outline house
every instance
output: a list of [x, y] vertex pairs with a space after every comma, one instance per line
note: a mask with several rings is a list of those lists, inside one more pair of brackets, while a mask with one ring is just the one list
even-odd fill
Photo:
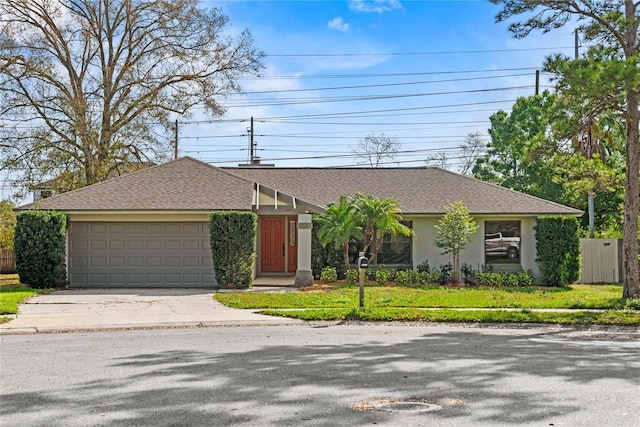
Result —
[[311, 214], [321, 212], [324, 206], [337, 201], [340, 196], [360, 192], [371, 196], [395, 198], [400, 204], [405, 221], [415, 232], [415, 238], [397, 237], [386, 240], [377, 261], [386, 265], [417, 265], [427, 259], [432, 266], [448, 262], [449, 258], [433, 245], [436, 234], [434, 226], [443, 213], [445, 203], [461, 200], [469, 208], [479, 226], [473, 240], [461, 255], [461, 260], [474, 266], [489, 264], [512, 269], [531, 269], [536, 273], [535, 219], [542, 215], [582, 215], [581, 211], [434, 167], [408, 168], [335, 168], [215, 167], [192, 158], [185, 157], [26, 205], [20, 209], [54, 209], [68, 213], [70, 219], [67, 260], [70, 287], [215, 287], [208, 233], [208, 213], [214, 210], [254, 211], [259, 216], [255, 275], [295, 275], [298, 285], [310, 281], [311, 238]]

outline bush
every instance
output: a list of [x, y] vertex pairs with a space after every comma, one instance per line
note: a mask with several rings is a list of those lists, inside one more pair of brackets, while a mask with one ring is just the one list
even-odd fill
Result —
[[312, 273], [315, 279], [320, 279], [323, 268], [328, 267], [334, 267], [339, 278], [344, 278], [346, 273], [346, 269], [342, 252], [335, 249], [333, 245], [323, 246], [317, 236], [317, 232], [320, 227], [319, 223], [314, 220], [312, 229], [311, 266]]
[[426, 260], [418, 264], [416, 268], [418, 272], [430, 272], [430, 268], [428, 260]]
[[407, 286], [412, 284], [416, 282], [417, 276], [413, 270], [405, 269], [407, 270], [401, 270], [396, 272], [396, 275], [395, 279], [396, 283], [403, 286]]
[[383, 266], [381, 266], [376, 270], [375, 275], [375, 280], [378, 285], [385, 285], [389, 282], [391, 274], [390, 271], [386, 270]]
[[453, 269], [453, 265], [450, 263], [446, 263], [448, 264], [444, 264], [440, 265], [440, 273], [439, 284], [444, 285], [451, 282], [452, 278]]
[[532, 286], [534, 282], [534, 278], [533, 273], [531, 270], [522, 270], [517, 273], [518, 286], [523, 287], [528, 287]]
[[543, 284], [551, 286], [566, 286], [574, 282], [578, 279], [580, 271], [580, 247], [578, 233], [579, 225], [577, 219], [572, 217], [541, 217], [536, 220], [536, 248], [542, 272], [541, 280]]
[[507, 287], [517, 287], [519, 286], [519, 282], [517, 274], [512, 274], [503, 270], [499, 273], [502, 277], [502, 286]]
[[477, 281], [475, 278], [475, 274], [476, 272], [472, 266], [468, 264], [464, 263], [461, 266], [461, 278], [464, 283], [469, 284], [473, 284]]
[[320, 279], [322, 283], [326, 284], [333, 283], [337, 282], [338, 278], [336, 268], [334, 267], [326, 267], [322, 269]]
[[357, 284], [359, 281], [359, 270], [357, 269], [350, 269], [346, 271], [346, 279], [348, 284], [353, 285]]
[[17, 215], [14, 243], [14, 250], [16, 267], [21, 283], [39, 289], [64, 286], [66, 282], [66, 267], [65, 263], [66, 233], [68, 222], [67, 214], [55, 211], [33, 210], [21, 212]]
[[251, 285], [253, 277], [255, 257], [254, 252], [257, 223], [257, 214], [250, 212], [218, 211], [210, 213], [210, 239], [215, 275], [218, 286], [226, 288], [246, 288]]
[[502, 274], [494, 272], [488, 271], [486, 272], [478, 272], [476, 276], [480, 285], [489, 287], [493, 288], [497, 288], [502, 286], [503, 278]]

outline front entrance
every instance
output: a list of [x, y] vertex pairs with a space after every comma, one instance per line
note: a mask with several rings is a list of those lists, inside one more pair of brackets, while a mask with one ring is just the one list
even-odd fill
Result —
[[279, 217], [260, 217], [260, 273], [295, 273], [297, 268], [297, 216], [283, 216]]

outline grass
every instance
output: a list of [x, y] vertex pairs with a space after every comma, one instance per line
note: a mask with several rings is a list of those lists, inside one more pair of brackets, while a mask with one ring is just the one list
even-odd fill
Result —
[[[327, 290], [303, 291], [280, 293], [215, 293], [214, 298], [224, 304], [234, 308], [257, 309], [264, 314], [312, 320], [420, 321], [505, 323], [503, 322], [571, 324], [640, 325], [640, 301], [625, 301], [622, 297], [622, 285], [574, 285], [564, 288], [520, 288], [506, 289], [452, 288], [431, 286], [417, 287], [394, 286], [390, 287], [370, 286], [365, 287], [365, 310], [357, 309], [359, 290], [357, 286], [336, 286]], [[562, 309], [570, 311], [537, 311], [540, 309]], [[582, 311], [591, 309], [603, 311]]]
[[[0, 276], [0, 314], [17, 314], [19, 303], [28, 298], [44, 291], [44, 290], [25, 287], [20, 284], [17, 274], [4, 274]], [[0, 318], [0, 323], [4, 323], [10, 320], [8, 317], [4, 316]]]

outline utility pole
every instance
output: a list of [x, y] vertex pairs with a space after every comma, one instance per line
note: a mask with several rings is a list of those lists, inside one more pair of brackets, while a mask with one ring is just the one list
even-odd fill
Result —
[[540, 71], [538, 70], [536, 70], [535, 81], [535, 95], [539, 95], [539, 87], [540, 75]]
[[178, 157], [178, 136], [179, 130], [178, 125], [178, 121], [176, 118], [175, 123], [175, 131], [174, 150], [174, 159], [177, 159]]
[[253, 115], [250, 119], [250, 127], [246, 129], [249, 133], [249, 157], [248, 161], [250, 165], [251, 165], [255, 164], [258, 159], [256, 155], [255, 150], [256, 144], [254, 140], [254, 120]]

